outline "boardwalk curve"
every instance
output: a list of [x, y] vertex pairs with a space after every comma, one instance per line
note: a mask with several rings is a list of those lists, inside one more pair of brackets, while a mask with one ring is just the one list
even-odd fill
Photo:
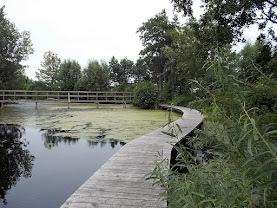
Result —
[[[155, 130], [128, 143], [118, 151], [99, 169], [78, 189], [71, 195], [61, 207], [62, 208], [70, 208], [107, 207], [111, 208], [126, 207], [167, 207], [167, 203], [165, 201], [159, 200], [159, 194], [163, 192], [163, 189], [158, 186], [152, 186], [153, 182], [144, 180], [144, 176], [152, 172], [155, 166], [154, 162], [157, 158], [158, 152], [163, 152], [163, 158], [170, 158], [172, 146], [170, 143], [177, 143], [178, 139], [169, 136], [162, 133], [162, 131], [169, 131], [171, 127], [167, 126], [166, 127]], [[182, 138], [192, 131], [203, 121], [203, 117], [198, 111], [188, 108], [175, 106], [173, 109], [182, 112], [184, 116], [171, 124], [171, 126], [177, 123], [182, 129], [182, 134], [179, 134], [178, 138]], [[166, 105], [161, 105], [162, 108], [169, 108], [172, 106]]]

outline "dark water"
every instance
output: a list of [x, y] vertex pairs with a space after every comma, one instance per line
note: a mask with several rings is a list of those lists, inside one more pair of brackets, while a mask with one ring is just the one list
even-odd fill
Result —
[[22, 127], [14, 125], [0, 125], [0, 207], [9, 208], [52, 208], [60, 207], [71, 194], [78, 188], [118, 150], [125, 144], [115, 141], [94, 142], [83, 139], [77, 139], [52, 136], [53, 132], [48, 130], [40, 130]]

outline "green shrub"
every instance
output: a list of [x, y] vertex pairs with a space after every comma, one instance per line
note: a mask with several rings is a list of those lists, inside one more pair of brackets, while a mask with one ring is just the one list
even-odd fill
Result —
[[136, 84], [132, 83], [120, 82], [119, 85], [115, 86], [117, 87], [112, 88], [112, 91], [117, 92], [133, 92], [135, 88]]
[[172, 99], [172, 104], [178, 106], [188, 106], [188, 105], [191, 101], [195, 101], [195, 96], [193, 94], [187, 93], [186, 95], [182, 95], [174, 96], [173, 101]]
[[134, 91], [134, 100], [133, 104], [138, 107], [141, 107], [147, 109], [151, 108], [155, 108], [158, 104], [159, 91], [157, 87], [153, 83], [149, 82], [144, 82], [142, 83], [138, 83]]

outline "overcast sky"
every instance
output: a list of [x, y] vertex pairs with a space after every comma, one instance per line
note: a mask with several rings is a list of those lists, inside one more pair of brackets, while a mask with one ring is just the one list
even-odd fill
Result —
[[[108, 63], [113, 55], [119, 60], [126, 57], [136, 62], [140, 50], [142, 49], [142, 45], [139, 36], [136, 32], [141, 25], [156, 14], [165, 9], [170, 19], [173, 17], [173, 7], [169, 0], [77, 0], [0, 0], [0, 6], [5, 5], [6, 18], [15, 23], [16, 26], [21, 32], [25, 30], [31, 32], [31, 38], [35, 52], [31, 55], [26, 63], [29, 67], [26, 70], [26, 74], [31, 78], [35, 78], [35, 72], [40, 66], [43, 57], [43, 53], [49, 50], [58, 54], [59, 58], [64, 59], [70, 58], [78, 61], [82, 67], [85, 67], [89, 59], [105, 60]], [[248, 32], [247, 39], [254, 40], [257, 34], [252, 29]]]

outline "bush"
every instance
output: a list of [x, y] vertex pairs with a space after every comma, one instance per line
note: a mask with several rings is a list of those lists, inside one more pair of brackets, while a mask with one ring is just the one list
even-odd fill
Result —
[[172, 99], [172, 104], [178, 106], [184, 106], [184, 107], [188, 106], [188, 105], [191, 101], [195, 101], [195, 96], [193, 94], [187, 93], [186, 95], [182, 95], [174, 96], [173, 101]]
[[120, 82], [119, 85], [115, 86], [117, 87], [112, 88], [112, 91], [117, 92], [133, 92], [135, 88], [136, 84], [134, 83], [132, 83]]
[[155, 108], [158, 104], [159, 91], [157, 87], [153, 83], [149, 82], [144, 82], [142, 83], [138, 83], [134, 91], [134, 103], [133, 101], [134, 106], [141, 107], [147, 109], [151, 108]]

